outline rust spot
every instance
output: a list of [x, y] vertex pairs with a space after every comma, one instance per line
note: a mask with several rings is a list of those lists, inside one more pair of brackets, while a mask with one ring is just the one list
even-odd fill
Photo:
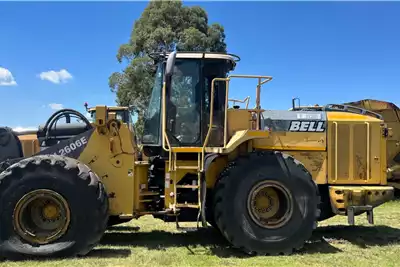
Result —
[[363, 162], [363, 158], [360, 154], [356, 154], [355, 156], [356, 160], [356, 170], [358, 178], [362, 180], [365, 179], [366, 179], [366, 166], [364, 166]]
[[323, 154], [319, 153], [305, 152], [300, 153], [300, 155], [304, 157], [311, 162], [310, 166], [313, 172], [319, 172], [321, 169], [323, 164], [324, 158]]

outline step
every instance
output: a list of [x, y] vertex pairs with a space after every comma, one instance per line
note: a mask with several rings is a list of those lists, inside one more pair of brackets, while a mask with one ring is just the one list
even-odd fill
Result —
[[171, 147], [172, 152], [179, 153], [201, 153], [202, 151], [202, 147]]
[[199, 168], [199, 166], [176, 166], [176, 169], [192, 170], [198, 170]]
[[182, 232], [195, 232], [199, 230], [199, 228], [195, 227], [177, 227], [177, 229], [176, 227], [177, 231]]
[[180, 188], [193, 189], [197, 189], [200, 187], [197, 185], [176, 185], [176, 188]]
[[144, 200], [139, 200], [140, 203], [144, 203], [153, 202], [153, 200], [151, 199], [142, 199]]
[[178, 208], [199, 208], [201, 207], [197, 204], [191, 203], [192, 204], [177, 203], [176, 206]]
[[141, 196], [156, 196], [160, 194], [156, 192], [144, 191], [145, 192], [141, 192], [140, 195]]

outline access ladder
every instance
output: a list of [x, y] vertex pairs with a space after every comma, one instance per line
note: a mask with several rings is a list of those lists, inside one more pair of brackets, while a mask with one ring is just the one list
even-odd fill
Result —
[[[172, 208], [176, 216], [177, 229], [183, 229], [179, 227], [178, 218], [178, 213], [181, 208], [187, 208], [198, 209], [197, 227], [199, 227], [199, 223], [203, 207], [202, 204], [202, 191], [205, 190], [205, 179], [203, 174], [204, 160], [204, 148], [200, 147], [171, 147], [170, 151], [169, 162], [169, 169], [171, 177], [173, 182], [173, 201]], [[193, 171], [197, 176], [197, 183], [194, 185], [179, 185], [177, 178], [177, 170], [186, 170]], [[196, 191], [198, 196], [196, 202], [192, 203], [182, 203], [178, 202], [178, 196], [184, 189], [192, 189]], [[177, 154], [188, 153], [197, 154], [197, 165], [190, 166], [179, 164], [178, 158]], [[203, 220], [201, 220], [204, 228], [206, 226], [206, 222]]]

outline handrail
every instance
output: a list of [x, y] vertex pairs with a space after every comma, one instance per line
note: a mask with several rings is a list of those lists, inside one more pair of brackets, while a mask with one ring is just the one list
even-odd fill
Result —
[[230, 78], [217, 78], [219, 77], [215, 78], [211, 81], [210, 103], [210, 110], [209, 127], [202, 147], [201, 156], [201, 165], [200, 170], [203, 171], [204, 167], [205, 147], [206, 149], [207, 145], [212, 130], [214, 105], [214, 100], [215, 82], [218, 81], [225, 81], [226, 85], [225, 90], [226, 90], [225, 99], [225, 105], [224, 132], [224, 147], [226, 146], [227, 116], [228, 98], [229, 86], [229, 82]]
[[[215, 80], [216, 81], [225, 81], [226, 83], [226, 91], [230, 90], [229, 89], [229, 82], [230, 78], [229, 77], [227, 78], [214, 78], [211, 83], [211, 92], [210, 97], [211, 95], [210, 104], [210, 113], [209, 126], [205, 140], [203, 144], [202, 150], [204, 150], [206, 148], [209, 138], [211, 134], [213, 120], [214, 102]], [[227, 107], [227, 100], [225, 103], [225, 116], [224, 125], [226, 125], [227, 119], [226, 121]], [[225, 146], [226, 139], [225, 141], [225, 135], [226, 127], [224, 127], [224, 146]], [[226, 99], [228, 99], [228, 93], [226, 93]]]
[[233, 102], [233, 106], [236, 102], [241, 103], [245, 103], [246, 101], [246, 109], [248, 109], [249, 102], [250, 100], [250, 96], [247, 96], [244, 100], [232, 99], [227, 100]]
[[[169, 168], [169, 171], [171, 171], [172, 163], [172, 152], [171, 147], [166, 131], [166, 83], [164, 80], [162, 90], [162, 135], [162, 147], [165, 151], [169, 152], [169, 160], [168, 164]], [[168, 150], [165, 146], [165, 141], [167, 142], [168, 148]]]
[[[214, 101], [215, 81], [222, 81], [226, 83], [225, 90], [225, 99], [224, 122], [224, 148], [227, 144], [227, 123], [228, 115], [227, 117], [228, 103], [230, 101], [243, 102], [243, 103], [247, 101], [246, 108], [247, 110], [250, 98], [250, 96], [246, 97], [243, 101], [237, 100], [232, 100], [228, 98], [229, 92], [229, 83], [232, 78], [254, 78], [258, 79], [258, 83], [256, 89], [256, 104], [255, 111], [257, 114], [257, 124], [256, 129], [259, 130], [259, 125], [261, 110], [260, 102], [261, 88], [262, 85], [272, 80], [272, 76], [248, 75], [231, 75], [225, 78], [214, 78], [211, 82], [210, 109], [210, 115], [208, 131], [203, 144], [202, 149], [201, 170], [203, 170], [205, 149], [206, 149], [211, 133], [212, 129], [214, 108]], [[164, 150], [169, 152], [169, 158], [171, 159], [172, 155], [171, 146], [167, 135], [166, 128], [166, 84], [164, 80], [162, 90], [162, 99], [163, 97], [162, 106], [162, 147]], [[170, 159], [169, 166], [171, 170], [171, 161]], [[166, 147], [166, 142], [168, 146], [168, 150]]]
[[341, 111], [344, 111], [357, 114], [373, 116], [377, 118], [378, 119], [382, 120], [384, 118], [380, 114], [369, 110], [354, 106], [349, 105], [337, 104], [328, 104], [324, 106], [325, 109], [329, 109]]
[[271, 80], [272, 80], [272, 76], [248, 75], [231, 75], [226, 78], [214, 78], [211, 82], [210, 116], [209, 126], [205, 140], [202, 147], [203, 153], [206, 147], [211, 133], [212, 127], [213, 117], [214, 101], [215, 81], [222, 81], [226, 82], [225, 102], [224, 121], [224, 148], [227, 143], [227, 114], [229, 98], [228, 99], [229, 91], [229, 83], [232, 78], [257, 78], [258, 82], [256, 90], [256, 102], [257, 124], [257, 130], [259, 130], [260, 110], [261, 110], [260, 105], [260, 96], [261, 86]]
[[[261, 86], [266, 83], [272, 80], [272, 78], [271, 76], [251, 75], [230, 75], [229, 78], [254, 78], [258, 79], [258, 83], [256, 89], [256, 107], [255, 107], [257, 115], [256, 128], [256, 130], [259, 130], [260, 114], [260, 108], [261, 110], [260, 104]], [[225, 115], [226, 117], [227, 113], [225, 110]]]
[[166, 91], [166, 83], [164, 80], [162, 90], [162, 147], [165, 151], [169, 151], [169, 149], [166, 149], [165, 145], [165, 141], [167, 141], [168, 144], [169, 142], [168, 138], [167, 140], [166, 129]]

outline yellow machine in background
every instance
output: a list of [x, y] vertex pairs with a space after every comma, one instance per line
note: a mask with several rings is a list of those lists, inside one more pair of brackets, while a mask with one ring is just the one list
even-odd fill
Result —
[[[261, 87], [273, 78], [266, 76], [230, 75], [240, 58], [230, 54], [173, 52], [169, 54], [152, 54], [157, 68], [152, 93], [146, 115], [140, 154], [132, 126], [117, 117], [116, 111], [100, 105], [93, 108], [95, 115], [93, 123], [76, 110], [59, 110], [35, 134], [42, 150], [34, 155], [24, 155], [19, 148], [21, 143], [12, 131], [4, 130], [4, 135], [9, 137], [1, 151], [3, 160], [0, 171], [0, 256], [10, 258], [17, 256], [62, 256], [85, 255], [98, 243], [111, 218], [125, 221], [150, 214], [165, 221], [175, 221], [180, 230], [179, 222], [196, 221], [204, 227], [211, 223], [235, 247], [249, 254], [266, 255], [288, 254], [301, 248], [316, 227], [318, 221], [334, 215], [345, 215], [353, 225], [355, 216], [367, 212], [368, 222], [373, 223], [373, 209], [393, 198], [393, 187], [388, 186], [386, 178], [386, 149], [387, 129], [380, 117], [355, 110], [348, 112], [332, 107], [323, 111], [299, 111], [267, 110], [260, 107]], [[229, 106], [229, 86], [231, 79], [256, 79], [255, 108], [248, 108], [248, 101], [231, 100], [235, 102], [247, 102], [246, 107]], [[83, 121], [79, 126], [56, 126], [62, 116], [68, 121], [72, 115]]]

